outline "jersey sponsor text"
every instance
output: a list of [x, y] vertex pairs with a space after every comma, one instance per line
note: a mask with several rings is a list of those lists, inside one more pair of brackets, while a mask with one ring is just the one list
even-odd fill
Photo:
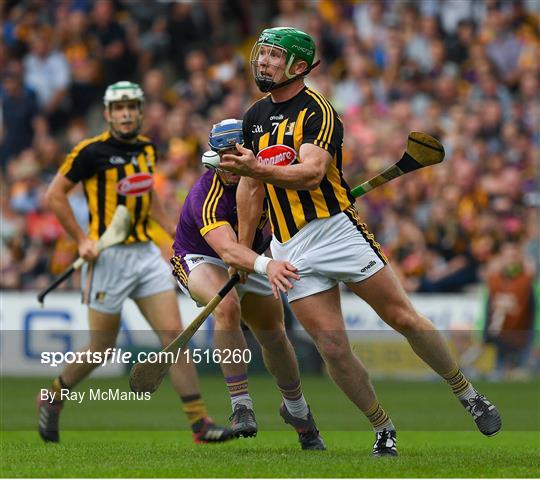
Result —
[[257, 156], [257, 160], [262, 164], [266, 165], [270, 165], [285, 166], [292, 164], [296, 158], [296, 151], [292, 148], [286, 145], [281, 144], [279, 145], [273, 145], [265, 148], [260, 151]]
[[153, 186], [153, 179], [152, 175], [145, 173], [135, 173], [137, 174], [130, 175], [124, 178], [117, 183], [116, 189], [117, 193], [127, 196], [139, 196], [143, 195], [151, 190]]

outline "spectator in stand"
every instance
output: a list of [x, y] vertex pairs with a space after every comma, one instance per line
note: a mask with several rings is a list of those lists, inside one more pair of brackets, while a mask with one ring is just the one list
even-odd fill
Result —
[[24, 217], [19, 215], [10, 208], [10, 202], [9, 189], [3, 181], [0, 181], [0, 223], [2, 227], [0, 230], [0, 288], [5, 289], [21, 289], [20, 274], [20, 263], [24, 257], [24, 253], [20, 250], [16, 248], [17, 239], [22, 239], [24, 236]]
[[[156, 191], [179, 210], [187, 192], [201, 174], [199, 156], [207, 147], [203, 133], [223, 118], [239, 118], [260, 95], [254, 83], [246, 80], [249, 35], [274, 22], [297, 23], [318, 39], [321, 63], [308, 77], [309, 85], [333, 102], [344, 124], [343, 170], [350, 184], [360, 183], [399, 159], [410, 130], [423, 130], [440, 138], [446, 149], [445, 163], [393, 182], [370, 193], [357, 202], [357, 208], [370, 230], [388, 246], [388, 254], [409, 290], [461, 290], [482, 281], [485, 269], [499, 244], [525, 235], [524, 250], [538, 252], [538, 234], [540, 130], [538, 45], [540, 30], [532, 2], [452, 0], [402, 2], [304, 1], [242, 2], [242, 17], [227, 15], [227, 1], [195, 2], [107, 1], [72, 0], [44, 2], [4, 2], [3, 41], [0, 45], [1, 94], [0, 151], [5, 186], [14, 197], [5, 199], [2, 217], [17, 225], [23, 224], [30, 212], [39, 211], [39, 192], [66, 153], [80, 141], [98, 132], [100, 95], [93, 95], [108, 77], [144, 82], [147, 97], [144, 129], [163, 153], [156, 175]], [[3, 239], [1, 272], [6, 272], [6, 289], [35, 283], [27, 274], [22, 282], [20, 266], [31, 252], [41, 252], [55, 272], [70, 258], [70, 248], [59, 241], [41, 242], [35, 251], [26, 232]], [[47, 51], [37, 65], [60, 59], [52, 81], [33, 89], [21, 62], [36, 57], [35, 49]], [[14, 163], [34, 168], [35, 180], [20, 180]], [[47, 113], [39, 116], [40, 105], [56, 111], [62, 122]], [[35, 42], [43, 34], [46, 42]]]
[[174, 179], [179, 180], [186, 169], [194, 168], [197, 169], [199, 164], [198, 159], [202, 151], [206, 150], [206, 141], [203, 147], [197, 134], [190, 122], [190, 116], [186, 108], [177, 107], [168, 114], [166, 123], [167, 129], [165, 134], [167, 143], [166, 150], [167, 163], [166, 167]]
[[134, 57], [129, 49], [125, 31], [115, 18], [115, 8], [113, 2], [109, 0], [96, 0], [93, 5], [92, 16], [92, 22], [89, 28], [89, 32], [92, 43], [101, 62], [102, 85], [107, 85], [131, 76], [135, 72], [136, 62]]
[[67, 119], [69, 95], [68, 94], [71, 77], [69, 67], [64, 54], [57, 50], [52, 32], [49, 28], [43, 28], [32, 34], [30, 41], [30, 53], [24, 58], [25, 84], [35, 92], [40, 110], [46, 116], [52, 131], [57, 132], [65, 123]]
[[534, 321], [536, 308], [534, 294], [534, 272], [532, 264], [524, 257], [522, 246], [514, 242], [508, 242], [503, 245], [499, 256], [495, 258], [491, 264], [487, 279], [488, 297], [484, 335], [485, 342], [495, 344], [497, 351], [496, 369], [493, 376], [498, 379], [503, 378], [511, 379], [521, 377], [525, 374], [534, 338]]
[[438, 42], [441, 36], [440, 28], [438, 22], [437, 17], [433, 17], [425, 16], [420, 19], [420, 29], [418, 29], [418, 24], [416, 24], [414, 32], [411, 32], [410, 37], [405, 45], [405, 50], [407, 58], [417, 64], [421, 71], [425, 72], [429, 72], [433, 70], [435, 61], [432, 46]]
[[209, 77], [214, 81], [222, 85], [227, 92], [233, 90], [233, 84], [237, 81], [239, 76], [244, 72], [245, 63], [242, 57], [234, 48], [234, 46], [227, 37], [216, 40], [217, 44], [213, 52], [212, 65], [208, 68]]
[[22, 70], [19, 64], [14, 63], [3, 72], [2, 85], [0, 92], [1, 115], [0, 154], [0, 169], [4, 174], [8, 162], [16, 156], [23, 150], [31, 146], [34, 140], [34, 126], [39, 113], [38, 105], [34, 94], [23, 86]]
[[145, 101], [149, 103], [156, 101], [157, 102], [161, 102], [168, 109], [173, 108], [178, 103], [179, 98], [175, 91], [167, 86], [167, 83], [165, 75], [161, 69], [154, 68], [145, 72], [143, 79], [143, 87], [145, 94]]
[[363, 86], [372, 82], [370, 73], [374, 68], [370, 61], [366, 56], [357, 53], [344, 58], [344, 65], [345, 68], [343, 80], [338, 83], [334, 88], [332, 100], [335, 108], [340, 111], [359, 106], [365, 102]]
[[61, 48], [69, 65], [72, 77], [70, 88], [71, 108], [71, 118], [84, 117], [95, 102], [99, 99], [100, 65], [93, 50], [92, 38], [89, 34], [89, 17], [81, 8], [68, 12], [65, 22], [65, 30], [61, 39]]
[[153, 0], [135, 0], [137, 1], [123, 2], [130, 26], [130, 33], [134, 38], [139, 50], [138, 55], [138, 71], [142, 74], [159, 63], [165, 60], [168, 48], [167, 25], [167, 6], [165, 2], [156, 2]]
[[8, 179], [11, 184], [10, 193], [10, 208], [16, 213], [25, 215], [37, 210], [40, 196], [40, 190], [45, 186], [40, 181], [39, 175], [40, 171], [40, 167], [35, 150], [31, 148], [22, 151], [15, 161], [10, 163], [8, 170]]
[[306, 2], [303, 0], [278, 0], [277, 4], [278, 12], [277, 16], [272, 19], [272, 25], [285, 25], [299, 29], [303, 31], [307, 30]]
[[200, 4], [193, 5], [188, 2], [172, 2], [170, 6], [167, 25], [167, 33], [169, 37], [169, 57], [172, 61], [177, 74], [183, 79], [187, 78], [190, 70], [186, 69], [185, 59], [189, 52], [199, 47], [204, 43], [208, 41], [208, 32], [212, 32], [209, 18], [207, 13]]
[[448, 60], [457, 64], [460, 65], [469, 59], [469, 52], [475, 38], [476, 30], [476, 26], [473, 20], [466, 18], [459, 21], [455, 35], [449, 38], [447, 51], [448, 55]]

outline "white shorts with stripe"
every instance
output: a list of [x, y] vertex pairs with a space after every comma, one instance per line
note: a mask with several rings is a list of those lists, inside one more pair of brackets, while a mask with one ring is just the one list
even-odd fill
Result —
[[[262, 296], [268, 296], [273, 294], [268, 278], [260, 274], [252, 273], [247, 278], [245, 284], [237, 283], [235, 288], [240, 299], [247, 293], [251, 293]], [[200, 265], [205, 264], [211, 264], [221, 268], [227, 271], [229, 267], [219, 258], [205, 255], [195, 254], [186, 254], [183, 258], [188, 270], [184, 278], [188, 278], [193, 270]], [[179, 279], [177, 275], [177, 282], [182, 291], [187, 295], [190, 296], [190, 294], [186, 284]]]
[[387, 260], [373, 236], [359, 220], [356, 211], [351, 208], [346, 211], [324, 219], [316, 219], [310, 222], [288, 241], [284, 243], [278, 242], [274, 237], [271, 244], [273, 259], [290, 261], [297, 269], [301, 279], [293, 283], [293, 288], [288, 291], [288, 298], [290, 302], [330, 289], [339, 282], [355, 283], [366, 279], [384, 267]]
[[116, 314], [121, 312], [123, 302], [128, 298], [135, 299], [142, 298], [166, 291], [175, 289], [171, 275], [171, 271], [154, 242], [146, 242], [113, 246], [102, 251], [94, 262], [84, 265], [82, 275], [83, 302], [91, 308], [104, 313]]

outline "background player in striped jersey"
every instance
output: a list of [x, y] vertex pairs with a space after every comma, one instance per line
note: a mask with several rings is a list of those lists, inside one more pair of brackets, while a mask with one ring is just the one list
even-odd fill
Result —
[[259, 90], [271, 93], [254, 104], [244, 116], [244, 146], [237, 146], [240, 153], [224, 155], [220, 167], [244, 176], [238, 189], [239, 241], [245, 245], [250, 245], [265, 193], [270, 207], [270, 217], [274, 236], [271, 247], [274, 258], [288, 260], [297, 268], [301, 278], [289, 292], [289, 300], [296, 316], [313, 338], [327, 365], [332, 378], [372, 423], [376, 436], [373, 455], [397, 455], [395, 427], [378, 402], [367, 372], [350, 349], [340, 309], [339, 282], [344, 282], [357, 295], [369, 303], [383, 320], [406, 337], [415, 352], [449, 383], [453, 391], [472, 416], [482, 434], [493, 435], [501, 429], [501, 420], [496, 408], [468, 382], [454, 361], [442, 337], [428, 320], [415, 311], [376, 241], [359, 220], [349, 188], [342, 175], [341, 158], [343, 127], [340, 119], [326, 99], [305, 85], [304, 78], [314, 66], [315, 44], [310, 36], [294, 28], [281, 27], [264, 30], [253, 48], [251, 58], [252, 71]]
[[[261, 346], [266, 367], [275, 378], [284, 399], [279, 412], [288, 424], [293, 417], [302, 448], [309, 450], [324, 450], [324, 445], [302, 392], [297, 361], [293, 348], [285, 333], [282, 305], [277, 292], [291, 287], [290, 280], [299, 278], [287, 261], [267, 261], [264, 268], [269, 280], [260, 274], [253, 274], [224, 297], [214, 311], [215, 324], [214, 343], [217, 349], [248, 349], [240, 327], [241, 317], [253, 332]], [[239, 179], [237, 175], [211, 168], [195, 184], [186, 198], [177, 228], [174, 244], [173, 271], [181, 288], [200, 304], [207, 304], [228, 280], [227, 264], [242, 271], [252, 272], [259, 268], [255, 263], [258, 257], [253, 251], [239, 244], [237, 238], [236, 189]], [[229, 390], [232, 406], [231, 427], [237, 436], [254, 436], [257, 432], [252, 400], [248, 391], [247, 366], [244, 362], [220, 364]], [[227, 119], [213, 126], [209, 136], [209, 146], [220, 155], [236, 150], [235, 144], [243, 143], [241, 120]], [[263, 214], [259, 218], [250, 247], [256, 249], [263, 243], [263, 230], [268, 218]]]
[[[166, 345], [178, 335], [182, 327], [173, 284], [170, 280], [170, 271], [150, 237], [147, 229], [150, 216], [154, 219], [169, 233], [174, 235], [175, 227], [163, 210], [157, 196], [153, 194], [153, 176], [156, 160], [156, 147], [145, 137], [139, 135], [143, 117], [144, 95], [138, 84], [122, 81], [108, 87], [104, 95], [105, 117], [109, 125], [107, 132], [79, 143], [62, 164], [47, 193], [48, 203], [66, 230], [78, 243], [79, 254], [88, 261], [83, 270], [83, 297], [88, 306], [90, 341], [85, 350], [104, 352], [115, 345], [120, 325], [120, 313], [125, 299], [132, 298], [150, 325], [158, 334], [162, 343]], [[170, 372], [173, 386], [182, 399], [184, 410], [191, 424], [195, 442], [218, 442], [231, 438], [231, 431], [213, 423], [200, 396], [196, 369], [181, 356], [181, 362], [172, 366]], [[105, 250], [97, 256], [95, 249], [96, 241], [105, 230], [118, 204], [123, 204], [129, 209], [134, 230], [124, 243]], [[39, 401], [39, 433], [45, 441], [55, 442], [59, 440], [59, 418], [62, 402]], [[73, 388], [99, 365], [90, 363], [74, 363], [66, 366], [50, 387], [58, 400], [60, 388]], [[78, 182], [82, 182], [89, 209], [89, 233], [83, 232], [76, 221], [68, 200], [68, 194]]]

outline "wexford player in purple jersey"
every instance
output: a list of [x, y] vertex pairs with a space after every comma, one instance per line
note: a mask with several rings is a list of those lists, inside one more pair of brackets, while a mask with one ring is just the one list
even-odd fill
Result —
[[[222, 300], [214, 312], [215, 322], [214, 345], [219, 350], [248, 349], [240, 327], [241, 317], [250, 328], [260, 344], [266, 367], [274, 377], [283, 398], [279, 414], [297, 430], [302, 448], [306, 450], [324, 450], [324, 444], [302, 392], [297, 361], [293, 348], [286, 335], [283, 319], [283, 308], [278, 293], [291, 287], [291, 281], [299, 278], [292, 264], [263, 257], [264, 261], [255, 265], [258, 255], [252, 250], [239, 244], [237, 239], [236, 188], [239, 176], [211, 167], [196, 183], [187, 197], [178, 223], [174, 244], [173, 273], [183, 291], [200, 304], [207, 304], [229, 279], [228, 266], [251, 274]], [[252, 400], [249, 394], [246, 363], [221, 363], [232, 403], [231, 428], [236, 436], [250, 437], [256, 435], [257, 429]], [[213, 126], [208, 140], [211, 149], [221, 155], [236, 149], [235, 144], [243, 142], [241, 120], [227, 119]], [[251, 248], [256, 249], [262, 244], [266, 215], [262, 216]]]

